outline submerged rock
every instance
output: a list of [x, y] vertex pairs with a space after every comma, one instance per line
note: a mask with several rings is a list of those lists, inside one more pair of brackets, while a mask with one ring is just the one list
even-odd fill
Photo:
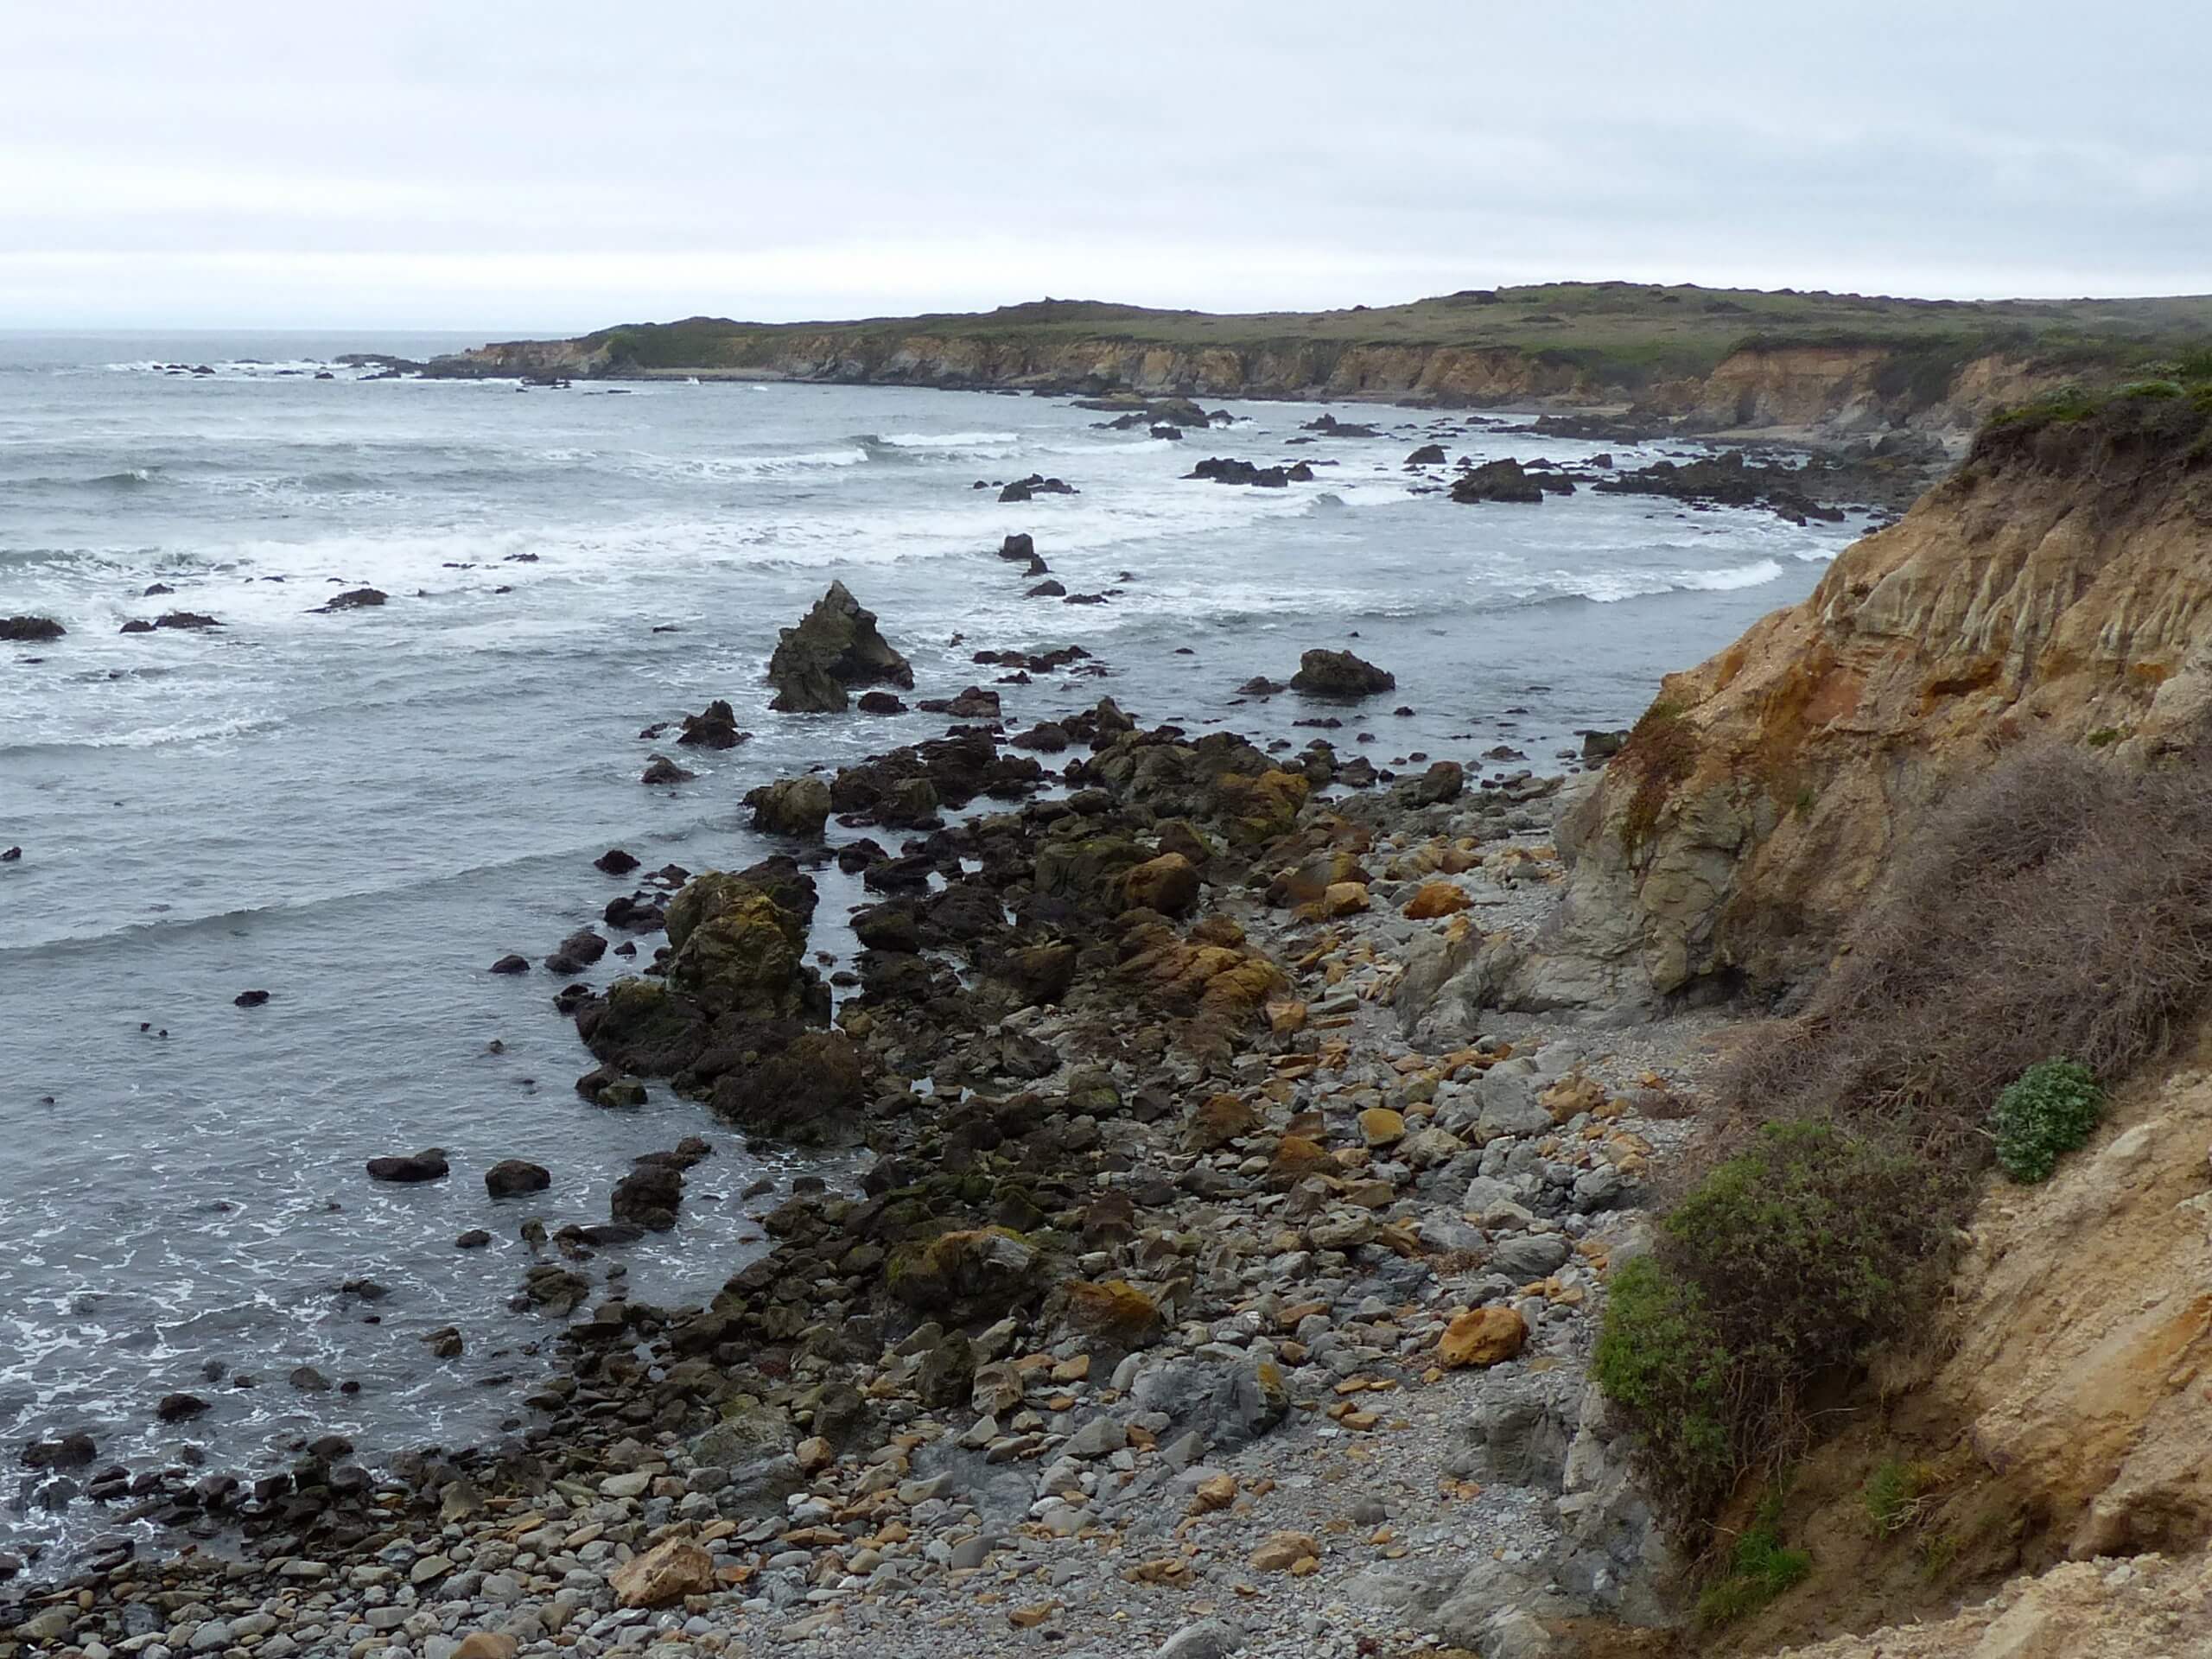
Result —
[[430, 1148], [414, 1154], [381, 1156], [366, 1160], [365, 1171], [373, 1180], [404, 1184], [420, 1183], [442, 1179], [448, 1173], [448, 1163], [442, 1148]]

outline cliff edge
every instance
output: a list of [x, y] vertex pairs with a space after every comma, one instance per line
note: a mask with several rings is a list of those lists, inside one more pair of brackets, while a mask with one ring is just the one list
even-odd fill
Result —
[[1949, 788], [2005, 747], [2040, 735], [2149, 760], [2195, 741], [2212, 712], [2212, 391], [2162, 382], [2104, 399], [2060, 398], [1995, 419], [1981, 431], [1962, 466], [1897, 523], [1849, 547], [1803, 603], [1766, 617], [1724, 652], [1669, 678], [1601, 779], [1561, 823], [1560, 852], [1572, 868], [1562, 913], [1540, 954], [1526, 959], [1465, 958], [1429, 972], [1438, 982], [1474, 970], [1459, 994], [1526, 1006], [1649, 1004], [1700, 993], [1782, 993], [1816, 976], [1840, 932], [1901, 841]]

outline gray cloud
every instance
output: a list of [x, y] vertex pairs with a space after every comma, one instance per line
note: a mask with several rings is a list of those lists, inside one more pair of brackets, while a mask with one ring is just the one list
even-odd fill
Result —
[[339, 10], [226, 0], [180, 9], [131, 3], [35, 10], [10, 25], [10, 90], [0, 122], [0, 323], [381, 323], [518, 330], [702, 311], [775, 318], [993, 304], [1047, 292], [1236, 309], [1379, 302], [1492, 281], [1609, 276], [1955, 295], [2202, 289], [2212, 262], [2212, 144], [2189, 92], [2212, 46], [2212, 16], [2177, 3], [2134, 7], [2101, 29], [2045, 1], [1800, 9], [1738, 0], [1583, 0], [1534, 8], [1287, 0], [1054, 9], [963, 0], [937, 3], [441, 4], [410, 0]]

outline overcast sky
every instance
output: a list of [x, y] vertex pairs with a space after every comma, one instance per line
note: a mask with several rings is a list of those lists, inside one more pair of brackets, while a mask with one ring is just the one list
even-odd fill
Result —
[[962, 0], [645, 0], [586, 5], [559, 0], [372, 0], [358, 4], [33, 1], [10, 12], [0, 108], [0, 327], [363, 325], [537, 333], [700, 312], [775, 320], [984, 307], [1051, 294], [1230, 310], [1382, 303], [1497, 282], [1616, 277], [1965, 296], [2212, 290], [2212, 124], [2202, 119], [2212, 8], [2167, 0], [2089, 10], [2046, 0], [1803, 6], [1777, 0], [1549, 0], [1522, 5], [1391, 0], [1119, 0], [1081, 7]]

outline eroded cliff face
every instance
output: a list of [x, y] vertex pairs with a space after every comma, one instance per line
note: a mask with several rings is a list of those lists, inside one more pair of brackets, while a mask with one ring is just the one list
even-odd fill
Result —
[[1955, 781], [1982, 767], [1996, 749], [2034, 737], [2111, 747], [2146, 762], [2196, 739], [2212, 717], [2212, 429], [2190, 399], [2120, 400], [2088, 419], [2006, 423], [1985, 431], [1964, 466], [1897, 523], [1847, 549], [1803, 604], [1770, 615], [1717, 658], [1667, 679], [1622, 753], [1563, 823], [1560, 848], [1572, 871], [1561, 918], [1541, 957], [1484, 963], [1484, 995], [1514, 1004], [1645, 1003], [1702, 988], [1781, 989], [1811, 977], [1899, 841]]
[[1878, 433], [1903, 426], [1945, 428], [1975, 417], [2004, 389], [2044, 381], [2034, 370], [1995, 358], [1976, 359], [1958, 373], [1955, 392], [1939, 403], [1897, 372], [1892, 347], [1747, 346], [1731, 353], [1710, 374], [1653, 385], [1592, 369], [1565, 355], [1507, 347], [1360, 343], [1306, 338], [1238, 346], [1176, 346], [1111, 336], [1073, 338], [1012, 332], [983, 335], [873, 329], [787, 327], [727, 337], [725, 361], [655, 370], [629, 364], [604, 340], [521, 341], [487, 346], [440, 361], [438, 372], [449, 374], [680, 377], [692, 374], [963, 388], [1122, 389], [1145, 394], [1397, 401], [1458, 406], [1557, 404], [1567, 408], [1628, 404], [1707, 430], [1782, 428], [1843, 434]]

